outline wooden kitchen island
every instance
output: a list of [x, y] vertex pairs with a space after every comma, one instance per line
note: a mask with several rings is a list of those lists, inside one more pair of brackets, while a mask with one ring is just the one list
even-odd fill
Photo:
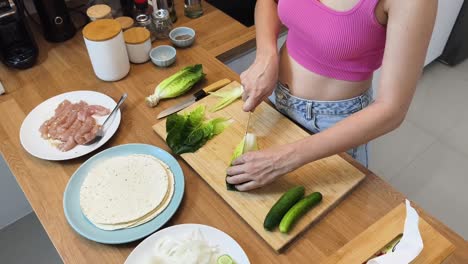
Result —
[[[8, 93], [0, 97], [0, 150], [55, 247], [65, 263], [123, 263], [130, 252], [140, 241], [122, 245], [106, 245], [87, 240], [74, 232], [65, 219], [62, 202], [65, 187], [70, 177], [81, 164], [96, 153], [112, 146], [129, 143], [146, 143], [168, 150], [164, 140], [153, 132], [152, 127], [159, 112], [186, 97], [162, 101], [158, 107], [150, 108], [145, 105], [144, 98], [152, 93], [156, 84], [185, 65], [201, 63], [207, 76], [197, 89], [223, 78], [239, 81], [239, 76], [221, 62], [253, 46], [255, 29], [246, 27], [204, 2], [205, 14], [200, 18], [191, 20], [183, 16], [183, 1], [176, 1], [178, 20], [175, 26], [185, 25], [194, 28], [197, 34], [196, 43], [189, 49], [177, 49], [176, 64], [166, 69], [156, 68], [151, 62], [140, 65], [132, 65], [128, 77], [116, 82], [104, 82], [95, 78], [80, 31], [73, 39], [63, 43], [54, 44], [45, 42], [41, 35], [35, 34], [41, 52], [37, 65], [31, 69], [19, 71], [0, 66], [0, 78]], [[185, 174], [186, 188], [182, 204], [167, 225], [187, 223], [199, 223], [209, 225], [224, 231], [235, 239], [247, 253], [251, 263], [320, 263], [333, 254], [402, 202], [405, 197], [380, 178], [343, 154], [342, 156], [367, 175], [366, 179], [334, 209], [308, 230], [280, 255], [271, 248], [182, 159], [177, 158]], [[25, 116], [38, 104], [50, 97], [73, 90], [94, 90], [107, 94], [116, 100], [126, 91], [129, 96], [122, 109], [122, 121], [116, 134], [100, 149], [83, 157], [67, 161], [57, 162], [41, 160], [30, 155], [22, 148], [19, 138], [19, 130]], [[468, 263], [468, 246], [465, 240], [419, 207], [418, 212], [423, 218], [456, 246], [455, 252], [443, 263]], [[152, 46], [167, 44], [167, 41], [155, 41]], [[37, 26], [32, 29], [38, 31]]]

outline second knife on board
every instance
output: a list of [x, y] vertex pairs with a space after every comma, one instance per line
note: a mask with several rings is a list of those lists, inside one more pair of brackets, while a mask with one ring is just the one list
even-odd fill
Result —
[[191, 105], [197, 101], [207, 96], [209, 92], [212, 92], [217, 90], [222, 87], [226, 86], [227, 84], [231, 83], [231, 80], [227, 79], [222, 79], [194, 93], [192, 97], [175, 105], [164, 110], [158, 114], [157, 119], [159, 119], [167, 116], [171, 114], [179, 111]]

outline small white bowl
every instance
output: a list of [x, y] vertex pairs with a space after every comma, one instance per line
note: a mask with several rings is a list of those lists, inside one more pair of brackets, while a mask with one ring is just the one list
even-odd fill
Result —
[[[195, 31], [192, 29], [188, 27], [177, 27], [170, 31], [169, 36], [170, 39], [173, 44], [178, 47], [184, 48], [192, 45], [195, 39]], [[186, 35], [190, 36], [190, 38], [178, 40], [175, 38], [178, 36], [183, 36], [181, 35]]]
[[150, 57], [153, 63], [158, 66], [161, 67], [167, 67], [174, 63], [176, 58], [176, 49], [171, 46], [165, 45], [161, 45], [151, 49], [150, 53]]

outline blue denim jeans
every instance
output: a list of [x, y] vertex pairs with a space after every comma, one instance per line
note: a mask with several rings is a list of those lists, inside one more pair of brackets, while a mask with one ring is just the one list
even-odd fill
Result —
[[[308, 130], [313, 133], [318, 133], [325, 130], [354, 113], [360, 111], [371, 103], [372, 99], [372, 89], [368, 89], [368, 91], [359, 96], [350, 99], [335, 101], [321, 101], [304, 99], [291, 95], [288, 88], [279, 82], [274, 92], [269, 98], [279, 111], [293, 120]], [[368, 166], [368, 155], [367, 144], [365, 144], [349, 150], [346, 152], [366, 167]]]

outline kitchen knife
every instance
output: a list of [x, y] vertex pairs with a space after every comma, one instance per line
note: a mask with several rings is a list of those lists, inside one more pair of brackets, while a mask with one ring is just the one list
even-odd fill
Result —
[[243, 150], [245, 149], [246, 145], [246, 137], [249, 132], [250, 128], [249, 130], [251, 119], [252, 113], [253, 112], [249, 111], [247, 123], [246, 128], [244, 135], [244, 141]]
[[[254, 110], [250, 111], [249, 112], [247, 122], [247, 123], [244, 135], [244, 141], [243, 150], [245, 150], [246, 144], [246, 137], [250, 130], [251, 120], [252, 115], [253, 111]], [[243, 89], [244, 91], [245, 89], [246, 88], [242, 85], [241, 85]]]
[[158, 114], [157, 119], [159, 119], [167, 116], [171, 114], [179, 111], [191, 105], [197, 101], [207, 96], [209, 92], [212, 92], [217, 90], [220, 88], [225, 86], [231, 82], [229, 79], [222, 79], [210, 85], [199, 91], [195, 92], [191, 98], [178, 104], [168, 108], [164, 110], [160, 113]]

